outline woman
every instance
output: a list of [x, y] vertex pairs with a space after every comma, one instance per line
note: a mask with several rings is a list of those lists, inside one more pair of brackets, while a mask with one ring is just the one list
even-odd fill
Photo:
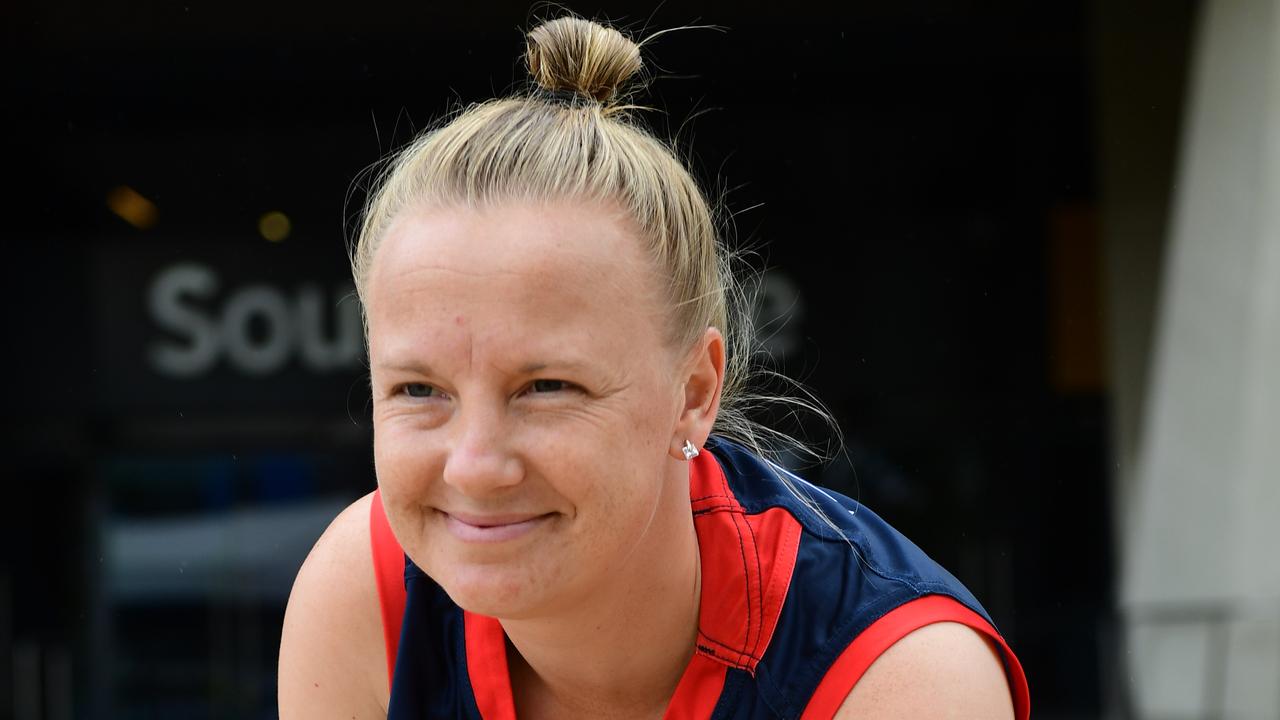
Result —
[[280, 706], [282, 718], [772, 718], [1027, 717], [1026, 687], [1018, 664], [968, 590], [865, 508], [792, 477], [726, 437], [753, 438], [737, 404], [745, 356], [728, 320], [732, 287], [706, 200], [672, 152], [629, 121], [620, 102], [625, 84], [642, 68], [638, 46], [611, 28], [568, 16], [542, 24], [528, 35], [528, 63], [538, 87], [531, 95], [480, 104], [417, 140], [399, 156], [370, 201], [352, 260], [369, 342], [378, 491], [348, 507], [322, 536], [298, 575], [286, 614], [280, 657]]

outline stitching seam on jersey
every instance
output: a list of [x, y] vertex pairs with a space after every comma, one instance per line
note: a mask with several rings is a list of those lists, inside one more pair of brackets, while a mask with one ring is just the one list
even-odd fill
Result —
[[[741, 662], [741, 657], [745, 655], [747, 645], [750, 641], [752, 625], [754, 617], [753, 612], [751, 579], [747, 566], [747, 553], [741, 528], [738, 522], [745, 522], [740, 513], [734, 513], [732, 519], [734, 529], [738, 537], [739, 545], [743, 563], [743, 574], [746, 587], [744, 588], [747, 603], [746, 624], [746, 632], [739, 649], [739, 662]], [[731, 490], [728, 485], [726, 474], [721, 470], [720, 476], [723, 489], [726, 494], [731, 494]]]
[[720, 494], [712, 494], [710, 495], [702, 495], [704, 496], [690, 498], [691, 502], [696, 502], [709, 499], [723, 499], [732, 501], [736, 501], [736, 498], [730, 495]]
[[[747, 517], [743, 515], [742, 520], [751, 536], [756, 566], [757, 587], [759, 591], [757, 606], [757, 611], [759, 618], [755, 628], [756, 635], [753, 643], [750, 635], [751, 625], [748, 626], [748, 635], [744, 649], [750, 647], [748, 652], [751, 657], [755, 657], [758, 651], [766, 619], [764, 615], [764, 605], [766, 580], [763, 575], [759, 543], [753, 527]], [[750, 594], [751, 590], [749, 583], [748, 591]]]
[[[748, 655], [735, 648], [714, 639], [699, 630], [699, 637], [709, 645], [699, 644], [696, 649], [729, 666], [744, 670], [750, 671], [751, 665], [740, 659], [744, 657], [755, 662], [759, 662], [759, 658]], [[720, 648], [728, 653], [721, 652]]]

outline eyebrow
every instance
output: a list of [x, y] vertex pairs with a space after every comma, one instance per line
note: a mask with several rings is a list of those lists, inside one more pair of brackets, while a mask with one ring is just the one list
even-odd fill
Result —
[[383, 361], [374, 363], [374, 366], [381, 370], [388, 371], [395, 371], [409, 373], [432, 374], [430, 366], [414, 361]]
[[[536, 373], [551, 368], [572, 371], [582, 371], [590, 368], [587, 363], [576, 360], [565, 360], [561, 361], [533, 361], [516, 368], [516, 373], [524, 375]], [[430, 366], [420, 362], [411, 360], [407, 361], [392, 360], [373, 363], [380, 370], [429, 375], [434, 374]]]
[[551, 368], [570, 370], [581, 370], [586, 368], [587, 364], [583, 362], [572, 360], [567, 360], [563, 361], [537, 361], [528, 363], [516, 369], [519, 374], [530, 374], [539, 372]]

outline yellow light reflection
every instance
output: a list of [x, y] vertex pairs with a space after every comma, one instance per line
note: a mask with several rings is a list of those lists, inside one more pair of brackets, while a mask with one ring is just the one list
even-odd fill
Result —
[[281, 242], [287, 238], [291, 230], [291, 224], [289, 219], [284, 213], [277, 211], [271, 211], [262, 215], [258, 224], [258, 230], [265, 239], [272, 242]]
[[122, 185], [113, 189], [107, 194], [106, 203], [108, 208], [115, 214], [136, 228], [145, 230], [154, 226], [158, 219], [158, 209], [156, 205], [133, 189], [127, 186]]

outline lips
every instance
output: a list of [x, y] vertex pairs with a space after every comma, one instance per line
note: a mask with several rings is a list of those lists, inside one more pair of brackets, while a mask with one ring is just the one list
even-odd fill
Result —
[[481, 515], [459, 512], [442, 512], [448, 532], [462, 542], [489, 543], [510, 541], [521, 537], [531, 532], [550, 520], [552, 514], [519, 514]]

